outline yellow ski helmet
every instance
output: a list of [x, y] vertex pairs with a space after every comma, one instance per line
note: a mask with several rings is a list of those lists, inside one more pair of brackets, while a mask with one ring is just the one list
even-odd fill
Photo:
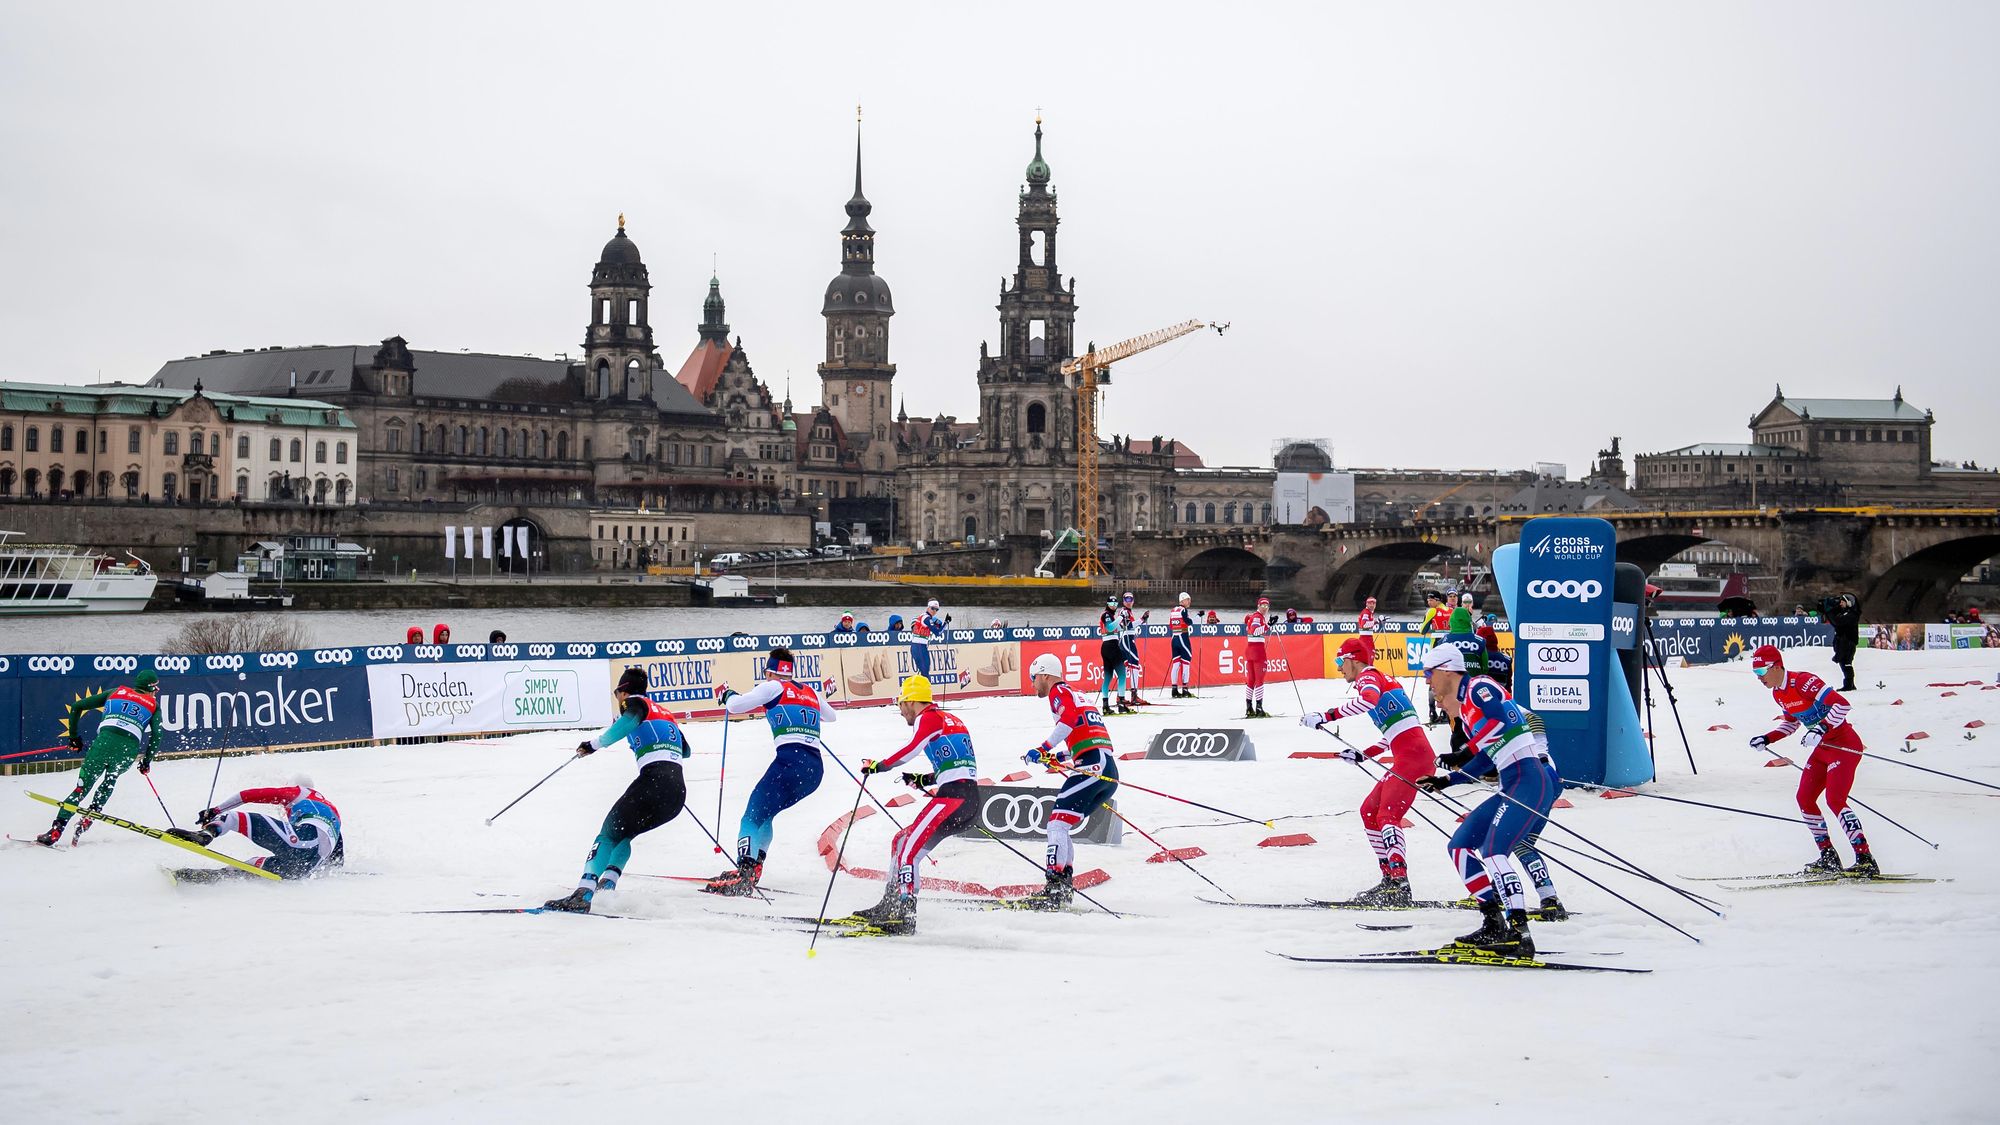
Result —
[[898, 698], [898, 703], [917, 702], [928, 704], [934, 702], [931, 682], [923, 675], [911, 675], [902, 682]]

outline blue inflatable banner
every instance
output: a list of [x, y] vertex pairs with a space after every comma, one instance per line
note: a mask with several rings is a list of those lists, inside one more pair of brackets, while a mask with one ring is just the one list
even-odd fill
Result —
[[1514, 556], [1519, 597], [1510, 597], [1516, 639], [1515, 688], [1520, 702], [1542, 717], [1558, 771], [1567, 780], [1605, 784], [1613, 633], [1613, 589], [1616, 554], [1615, 530], [1609, 522], [1598, 518], [1546, 517], [1530, 520], [1523, 528], [1518, 552]]

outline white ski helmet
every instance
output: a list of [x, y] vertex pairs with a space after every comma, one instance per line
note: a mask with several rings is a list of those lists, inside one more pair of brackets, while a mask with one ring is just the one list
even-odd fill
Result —
[[1059, 680], [1063, 678], [1062, 668], [1060, 659], [1054, 653], [1043, 653], [1035, 658], [1030, 667], [1029, 671], [1030, 677], [1045, 675], [1051, 676]]

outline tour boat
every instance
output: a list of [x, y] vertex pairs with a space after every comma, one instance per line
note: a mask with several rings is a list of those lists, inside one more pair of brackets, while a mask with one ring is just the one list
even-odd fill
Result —
[[0, 615], [137, 612], [146, 608], [159, 580], [147, 563], [128, 554], [129, 562], [119, 561], [108, 555], [68, 545], [23, 543], [11, 541], [21, 533], [0, 531]]

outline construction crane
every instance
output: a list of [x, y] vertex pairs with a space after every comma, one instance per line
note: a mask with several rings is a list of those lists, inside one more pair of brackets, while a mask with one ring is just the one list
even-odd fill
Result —
[[1230, 325], [1191, 320], [1116, 343], [1100, 351], [1090, 342], [1084, 355], [1064, 361], [1060, 371], [1065, 376], [1080, 376], [1077, 386], [1079, 408], [1078, 429], [1078, 554], [1068, 576], [1094, 578], [1107, 575], [1098, 550], [1098, 488], [1100, 451], [1097, 428], [1099, 381], [1107, 375], [1112, 364], [1205, 328], [1223, 333]]

